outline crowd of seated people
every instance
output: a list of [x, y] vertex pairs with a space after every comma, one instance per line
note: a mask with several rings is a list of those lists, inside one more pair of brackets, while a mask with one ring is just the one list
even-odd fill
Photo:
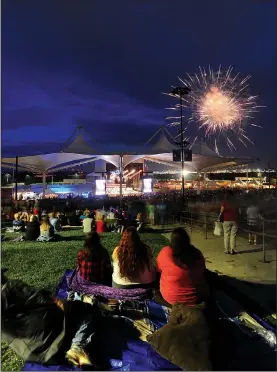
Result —
[[[90, 282], [110, 286], [120, 290], [144, 288], [153, 290], [154, 301], [159, 304], [171, 308], [176, 302], [192, 307], [209, 302], [210, 292], [206, 274], [205, 260], [201, 252], [191, 244], [190, 239], [186, 231], [181, 228], [175, 229], [172, 233], [170, 244], [162, 249], [158, 255], [154, 266], [152, 249], [140, 239], [140, 236], [135, 227], [128, 227], [123, 233], [119, 244], [113, 251], [110, 259], [108, 251], [101, 245], [100, 236], [94, 231], [85, 236], [84, 247], [77, 253], [77, 271], [82, 278]], [[73, 360], [70, 356], [74, 355], [75, 364], [79, 364], [82, 358], [88, 362], [89, 358], [84, 347], [76, 349], [72, 346], [67, 355], [67, 359]], [[89, 333], [88, 324], [84, 323], [80, 337], [86, 337]]]
[[118, 211], [112, 208], [108, 211], [102, 210], [96, 210], [90, 211], [87, 209], [84, 211], [79, 211], [80, 215], [80, 219], [82, 223], [83, 227], [83, 233], [87, 234], [95, 230], [98, 233], [111, 232], [115, 232], [122, 233], [128, 226], [132, 226], [136, 227], [137, 231], [141, 232], [145, 226], [145, 222], [142, 213], [138, 213], [136, 219], [132, 221], [126, 214], [127, 213], [121, 210]]
[[189, 236], [185, 230], [181, 228], [175, 229], [172, 233], [170, 244], [162, 249], [158, 255], [156, 261], [156, 267], [153, 263], [153, 254], [152, 249], [141, 240], [140, 236], [135, 227], [129, 227], [124, 231], [119, 244], [114, 250], [111, 256], [111, 261], [106, 249], [102, 247], [99, 235], [95, 231], [90, 233], [85, 237], [84, 248], [78, 252], [77, 266], [79, 270], [79, 275], [89, 281], [102, 284], [107, 283], [112, 283], [112, 287], [123, 289], [146, 288], [160, 289], [156, 293], [155, 298], [156, 302], [166, 306], [171, 306], [176, 302], [185, 303], [191, 307], [206, 300], [209, 296], [209, 290], [206, 278], [206, 270], [205, 261], [201, 251], [191, 245]]
[[52, 212], [48, 214], [43, 210], [41, 214], [39, 213], [32, 213], [29, 211], [23, 210], [25, 211], [19, 211], [14, 214], [13, 226], [12, 231], [14, 232], [25, 233], [21, 236], [15, 240], [40, 241], [49, 241], [53, 239], [55, 234], [61, 229], [61, 225], [59, 217], [60, 213], [58, 212]]
[[[140, 232], [144, 229], [145, 223], [142, 212], [138, 214], [135, 220], [130, 219], [125, 211], [111, 208], [107, 211], [103, 209], [89, 210], [87, 207], [83, 212], [82, 210], [74, 211], [68, 211], [63, 212], [52, 210], [53, 211], [41, 210], [37, 202], [32, 210], [20, 210], [14, 214], [13, 227], [13, 231], [23, 233], [27, 232], [28, 240], [50, 241], [66, 224], [68, 224], [72, 214], [78, 213], [78, 222], [82, 225], [84, 234], [88, 234], [95, 231], [100, 234], [107, 232], [114, 232], [123, 233], [129, 226], [133, 226]], [[35, 227], [38, 223], [40, 226], [40, 233], [37, 237], [37, 228]], [[32, 232], [28, 233], [30, 229]], [[75, 220], [74, 227], [76, 224]]]

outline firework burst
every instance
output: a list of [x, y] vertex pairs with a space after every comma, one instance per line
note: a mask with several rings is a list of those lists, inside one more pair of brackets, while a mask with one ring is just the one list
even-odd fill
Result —
[[[180, 111], [180, 107], [188, 109], [189, 113], [189, 117], [184, 118], [183, 122], [186, 127], [183, 134], [186, 141], [190, 141], [192, 146], [197, 139], [202, 136], [213, 141], [216, 153], [219, 153], [218, 144], [223, 138], [231, 150], [236, 149], [232, 139], [235, 138], [247, 146], [247, 143], [252, 143], [246, 133], [246, 125], [258, 126], [250, 122], [260, 107], [256, 104], [257, 96], [253, 96], [248, 93], [250, 75], [243, 79], [239, 79], [239, 73], [232, 77], [232, 66], [225, 72], [221, 70], [221, 66], [216, 72], [209, 67], [208, 72], [203, 68], [199, 67], [200, 73], [192, 75], [187, 74], [187, 79], [178, 78], [185, 87], [190, 88], [189, 94], [181, 97], [177, 94], [169, 93], [168, 95], [178, 99], [179, 104], [167, 109]], [[181, 116], [170, 116], [165, 119], [169, 121], [169, 126], [175, 126], [180, 125]], [[196, 135], [189, 135], [190, 124], [194, 124], [192, 132], [196, 129]]]

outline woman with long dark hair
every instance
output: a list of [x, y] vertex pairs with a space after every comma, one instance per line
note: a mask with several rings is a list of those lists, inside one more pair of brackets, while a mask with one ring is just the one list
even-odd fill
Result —
[[108, 251], [102, 246], [99, 235], [95, 232], [90, 232], [92, 233], [87, 234], [84, 241], [84, 247], [78, 253], [78, 259], [77, 257], [79, 273], [81, 277], [91, 282], [97, 283], [105, 285], [111, 285], [111, 280], [112, 270], [110, 257]]
[[113, 281], [112, 285], [116, 288], [128, 289], [129, 288], [153, 288], [155, 285], [155, 271], [152, 264], [152, 249], [142, 242], [138, 233], [134, 227], [128, 227], [124, 232], [119, 245], [113, 252], [112, 256], [113, 266], [113, 275], [112, 277]]
[[190, 239], [186, 231], [182, 228], [177, 228], [172, 232], [170, 245], [163, 248], [158, 255], [156, 261], [156, 270], [161, 274], [160, 281], [160, 296], [155, 297], [157, 302], [162, 302], [166, 305], [172, 305], [176, 302], [185, 303], [190, 306], [193, 306], [203, 301], [208, 297], [209, 291], [205, 276], [206, 267], [204, 258], [200, 250], [191, 245]]

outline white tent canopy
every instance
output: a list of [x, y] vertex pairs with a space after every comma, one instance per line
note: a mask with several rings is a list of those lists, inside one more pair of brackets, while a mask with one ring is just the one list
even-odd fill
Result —
[[[18, 163], [20, 170], [28, 170], [37, 173], [48, 173], [91, 162], [101, 159], [114, 165], [119, 169], [121, 161], [123, 168], [132, 162], [141, 163], [145, 161], [162, 164], [167, 167], [171, 167], [177, 170], [181, 170], [181, 166], [180, 162], [173, 162], [172, 150], [177, 148], [171, 135], [165, 128], [160, 128], [141, 150], [141, 151], [134, 154], [119, 153], [115, 154], [102, 154], [89, 145], [80, 131], [78, 132], [74, 141], [65, 148], [62, 152], [40, 155], [22, 157], [18, 157]], [[195, 142], [192, 148], [192, 162], [185, 162], [185, 169], [189, 171], [206, 172], [210, 172], [214, 170], [245, 164], [250, 164], [258, 159], [251, 158], [222, 157], [213, 152], [204, 142]], [[14, 168], [15, 164], [15, 158], [2, 158], [2, 167]]]
[[100, 152], [95, 148], [90, 146], [81, 133], [79, 133], [76, 137], [74, 141], [68, 146], [64, 149], [61, 151], [64, 153], [74, 153], [87, 155], [96, 154], [100, 154]]
[[[53, 153], [51, 154], [39, 155], [22, 157], [18, 157], [18, 164], [22, 170], [31, 171], [35, 173], [48, 172], [55, 170], [56, 171], [61, 169], [61, 167], [65, 169], [66, 168], [72, 166], [73, 161], [75, 166], [76, 163], [81, 164], [95, 160], [95, 156], [71, 153]], [[3, 167], [14, 167], [16, 162], [16, 158], [2, 158], [1, 162]]]

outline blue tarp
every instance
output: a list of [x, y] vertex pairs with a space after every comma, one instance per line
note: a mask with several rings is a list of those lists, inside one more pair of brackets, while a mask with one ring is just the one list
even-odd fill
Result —
[[[126, 340], [125, 348], [122, 350], [121, 359], [110, 358], [109, 361], [111, 366], [110, 370], [127, 371], [136, 371], [175, 370], [179, 371], [180, 369], [162, 357], [156, 352], [152, 348], [149, 343], [139, 340], [135, 340]], [[163, 307], [153, 301], [147, 301], [147, 306], [149, 310], [151, 321], [156, 329], [160, 328], [167, 323], [167, 313]], [[40, 371], [76, 371], [80, 369], [66, 365], [54, 366], [47, 366], [39, 364], [31, 363], [26, 362], [23, 371], [34, 371], [32, 370]], [[70, 274], [73, 270], [66, 270], [65, 274], [58, 285], [55, 295], [61, 299], [67, 299], [68, 290], [66, 276]], [[113, 341], [110, 342], [117, 342]]]

